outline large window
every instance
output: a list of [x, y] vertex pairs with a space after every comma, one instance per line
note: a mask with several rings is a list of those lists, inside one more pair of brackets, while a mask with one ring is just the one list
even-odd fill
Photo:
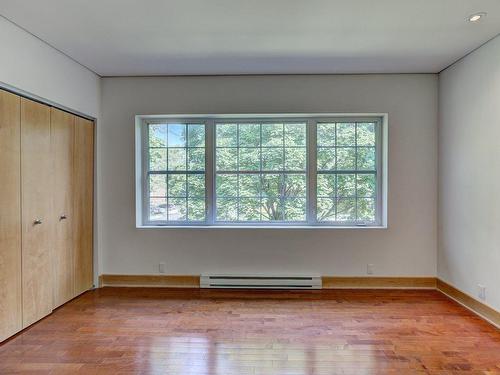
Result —
[[383, 121], [382, 117], [339, 118], [331, 116], [296, 116], [263, 116], [236, 118], [225, 116], [174, 118], [158, 118], [138, 117], [138, 148], [141, 152], [138, 158], [138, 169], [141, 173], [138, 189], [138, 226], [197, 226], [201, 225], [260, 226], [384, 226], [383, 207]]

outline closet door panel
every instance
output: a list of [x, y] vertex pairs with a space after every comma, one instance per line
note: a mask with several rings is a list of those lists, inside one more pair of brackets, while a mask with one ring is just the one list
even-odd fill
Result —
[[74, 154], [74, 228], [73, 232], [75, 247], [75, 258], [74, 262], [75, 272], [75, 293], [79, 294], [93, 287], [93, 174], [93, 162], [94, 146], [93, 142], [94, 128], [93, 122], [76, 116], [74, 132], [75, 133]]
[[73, 204], [72, 182], [73, 178], [73, 162], [74, 116], [58, 109], [51, 108], [51, 152], [53, 172], [53, 189], [52, 193], [53, 205], [53, 250], [52, 254], [53, 268], [54, 308], [60, 306], [74, 297], [74, 250], [72, 238]]
[[53, 303], [51, 250], [52, 200], [52, 176], [50, 152], [50, 107], [22, 98], [21, 103], [21, 171], [22, 223], [22, 270], [23, 312], [23, 326], [25, 327], [37, 321], [51, 312]]
[[0, 323], [0, 342], [22, 329], [21, 258], [21, 237], [20, 158], [20, 97], [16, 95], [0, 90], [0, 208]]

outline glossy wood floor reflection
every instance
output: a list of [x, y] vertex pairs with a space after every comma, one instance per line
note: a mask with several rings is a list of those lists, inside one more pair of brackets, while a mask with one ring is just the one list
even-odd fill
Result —
[[500, 331], [436, 291], [355, 291], [351, 290], [290, 292], [250, 291], [219, 291], [115, 288], [105, 288], [84, 294], [56, 311], [52, 315], [0, 346], [0, 374], [177, 374], [181, 375], [216, 374], [308, 375], [319, 374], [500, 374]]

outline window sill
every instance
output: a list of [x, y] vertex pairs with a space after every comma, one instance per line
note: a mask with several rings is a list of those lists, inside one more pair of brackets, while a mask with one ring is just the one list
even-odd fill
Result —
[[287, 229], [316, 230], [346, 229], [351, 230], [389, 229], [387, 225], [356, 226], [312, 225], [297, 225], [279, 226], [235, 225], [137, 225], [136, 229], [263, 229], [267, 230], [280, 229], [278, 230]]

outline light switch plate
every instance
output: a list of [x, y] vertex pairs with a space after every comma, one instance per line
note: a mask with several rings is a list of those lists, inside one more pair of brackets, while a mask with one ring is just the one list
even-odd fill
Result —
[[481, 300], [485, 300], [486, 298], [486, 287], [484, 285], [480, 284], [478, 284], [478, 295]]
[[374, 273], [374, 264], [367, 264], [367, 274], [371, 275], [372, 274]]
[[165, 264], [166, 263], [163, 262], [159, 263], [159, 273], [165, 273]]

